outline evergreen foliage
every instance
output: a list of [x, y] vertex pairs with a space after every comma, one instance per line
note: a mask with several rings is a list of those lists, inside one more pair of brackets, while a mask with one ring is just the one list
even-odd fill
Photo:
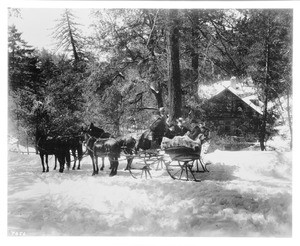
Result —
[[83, 47], [84, 43], [83, 41], [84, 39], [79, 28], [80, 24], [79, 24], [74, 20], [77, 18], [72, 12], [70, 9], [65, 9], [60, 19], [57, 20], [57, 23], [54, 29], [53, 36], [54, 39], [57, 40], [57, 50], [62, 49], [67, 52], [72, 52], [72, 55], [76, 63], [84, 58], [84, 54]]
[[[180, 116], [203, 117], [201, 106], [204, 102], [198, 95], [198, 87], [236, 76], [240, 80], [251, 78], [258, 90], [260, 99], [264, 104], [264, 115], [260, 130], [260, 141], [265, 142], [273, 130], [279, 115], [276, 107], [271, 110], [269, 106], [284, 96], [290, 101], [292, 93], [292, 11], [285, 9], [238, 10], [188, 9], [173, 11], [162, 9], [104, 9], [93, 11], [94, 25], [94, 33], [89, 37], [84, 38], [72, 10], [65, 10], [54, 28], [53, 38], [57, 41], [57, 48], [65, 53], [57, 55], [46, 50], [36, 51], [22, 39], [22, 34], [13, 26], [9, 27], [8, 46], [9, 68], [9, 103], [10, 127], [16, 131], [19, 139], [33, 138], [37, 129], [43, 129], [46, 133], [63, 135], [74, 134], [83, 126], [92, 122], [115, 135], [122, 134], [123, 127], [130, 128], [134, 124], [146, 129], [150, 124], [156, 109], [162, 106], [166, 107], [174, 119]], [[290, 102], [287, 107], [290, 132], [292, 123]], [[176, 79], [178, 87], [171, 86]]]

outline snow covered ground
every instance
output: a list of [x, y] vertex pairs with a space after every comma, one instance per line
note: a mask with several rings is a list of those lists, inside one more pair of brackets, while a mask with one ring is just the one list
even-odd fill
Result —
[[208, 167], [211, 172], [202, 174], [202, 182], [189, 182], [172, 180], [165, 170], [153, 171], [154, 179], [142, 180], [133, 179], [127, 171], [123, 171], [126, 162], [121, 162], [117, 176], [109, 177], [108, 161], [106, 159], [106, 169], [97, 176], [91, 176], [92, 170], [90, 157], [85, 157], [82, 162], [82, 170], [71, 170], [61, 173], [52, 170], [54, 165], [54, 158], [50, 159], [50, 173], [42, 173], [39, 157], [34, 154], [30, 155], [8, 152], [8, 236], [14, 235], [39, 236], [43, 235], [86, 236], [171, 236], [232, 237], [292, 237], [292, 157], [290, 152], [282, 153], [278, 152], [242, 151], [237, 152], [223, 151], [216, 151], [206, 155], [206, 161], [212, 162]]

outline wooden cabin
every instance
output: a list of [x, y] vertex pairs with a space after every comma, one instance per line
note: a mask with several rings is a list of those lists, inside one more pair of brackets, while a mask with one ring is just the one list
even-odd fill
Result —
[[244, 141], [250, 141], [256, 139], [262, 115], [261, 104], [255, 95], [252, 95], [244, 97], [238, 94], [237, 90], [236, 90], [230, 86], [213, 96], [204, 103], [201, 108], [205, 111], [205, 120], [207, 125], [219, 136], [234, 136], [243, 138]]

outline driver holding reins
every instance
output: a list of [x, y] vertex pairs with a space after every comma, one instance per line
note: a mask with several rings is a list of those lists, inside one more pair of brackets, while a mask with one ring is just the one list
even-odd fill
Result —
[[157, 119], [155, 121], [150, 127], [150, 129], [152, 133], [153, 140], [160, 146], [163, 137], [167, 129], [168, 129], [166, 112], [164, 107], [160, 107], [162, 108], [159, 108], [159, 115]]

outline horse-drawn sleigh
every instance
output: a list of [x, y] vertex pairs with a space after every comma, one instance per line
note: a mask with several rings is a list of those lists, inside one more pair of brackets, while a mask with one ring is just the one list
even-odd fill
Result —
[[[107, 157], [110, 163], [110, 176], [116, 175], [119, 165], [119, 158], [124, 157], [127, 162], [125, 170], [128, 170], [133, 178], [152, 178], [153, 172], [166, 169], [167, 173], [174, 179], [190, 181], [201, 181], [200, 173], [208, 171], [201, 157], [201, 142], [198, 142], [191, 147], [182, 145], [172, 146], [168, 146], [164, 145], [164, 140], [169, 138], [155, 139], [155, 135], [150, 129], [144, 132], [137, 141], [132, 137], [129, 136], [114, 138], [102, 129], [91, 124], [87, 130], [82, 129], [79, 135], [72, 139], [56, 138], [55, 141], [50, 139], [39, 138], [38, 147], [42, 161], [43, 171], [49, 171], [48, 162], [46, 157], [46, 168], [45, 170], [43, 155], [54, 154], [58, 159], [60, 166], [59, 172], [63, 172], [65, 163], [70, 168], [70, 152], [73, 153], [75, 163], [75, 153], [78, 153], [77, 158], [79, 162], [78, 170], [80, 167], [80, 161], [85, 154], [90, 155], [92, 161], [93, 171], [92, 175], [97, 175], [99, 172], [98, 158], [102, 158], [102, 165], [100, 170], [104, 170], [104, 158]], [[84, 154], [78, 143], [83, 143], [83, 137], [86, 148], [86, 152]], [[74, 162], [73, 170], [76, 168]], [[76, 149], [72, 148], [76, 145]], [[163, 140], [162, 144], [159, 143]]]
[[[138, 140], [136, 148], [136, 156], [140, 161], [132, 162], [130, 170], [131, 175], [135, 178], [152, 177], [151, 172], [152, 170], [156, 170], [160, 167], [166, 169], [168, 174], [174, 179], [190, 181], [188, 180], [200, 181], [201, 179], [199, 174], [203, 172], [209, 172], [201, 156], [202, 144], [208, 140], [209, 136], [209, 130], [197, 122], [193, 120], [194, 126], [191, 132], [189, 131], [182, 126], [182, 121], [178, 121], [179, 131], [175, 131], [170, 131], [171, 127], [167, 125], [165, 116], [162, 114], [157, 121], [153, 123], [149, 130], [145, 131]], [[179, 136], [175, 133], [179, 132]]]
[[134, 178], [152, 178], [153, 174], [152, 173], [165, 168], [170, 177], [176, 180], [195, 181], [201, 181], [201, 173], [208, 172], [207, 165], [203, 160], [202, 155], [201, 157], [202, 142], [197, 142], [197, 146], [191, 147], [184, 144], [166, 145], [164, 141], [169, 142], [171, 139], [163, 138], [162, 144], [157, 148], [154, 143], [154, 147], [144, 150], [137, 151], [137, 152], [134, 156], [134, 161], [132, 161], [129, 171]]

